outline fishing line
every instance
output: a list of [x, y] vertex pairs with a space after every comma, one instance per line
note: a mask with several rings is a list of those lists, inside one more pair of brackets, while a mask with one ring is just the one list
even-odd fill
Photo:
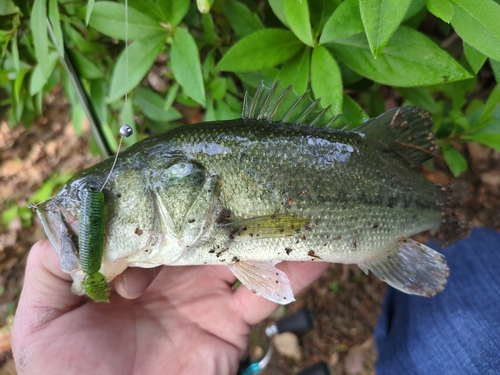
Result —
[[[127, 109], [128, 99], [128, 92], [129, 84], [128, 80], [129, 68], [128, 47], [128, 0], [125, 0], [125, 60], [126, 64], [125, 85], [125, 100], [124, 107], [125, 105], [125, 110]], [[124, 120], [123, 117], [122, 120]]]
[[[128, 0], [125, 0], [125, 58], [126, 71], [125, 76], [125, 92], [124, 109], [122, 117], [122, 121], [125, 122], [125, 115], [127, 110], [128, 102], [128, 94], [129, 82], [128, 78], [129, 68], [128, 43]], [[102, 192], [112, 173], [116, 164], [118, 156], [124, 137], [129, 137], [133, 134], [133, 130], [128, 124], [124, 124], [120, 129], [120, 133], [121, 135], [118, 146], [112, 166], [108, 175], [100, 190]]]

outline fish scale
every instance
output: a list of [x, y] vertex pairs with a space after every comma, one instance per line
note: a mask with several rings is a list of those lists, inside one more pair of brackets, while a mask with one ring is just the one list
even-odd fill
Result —
[[[70, 180], [56, 197], [39, 205], [37, 211], [48, 235], [66, 267], [74, 279], [73, 290], [83, 293], [80, 287], [82, 274], [67, 236], [79, 236], [77, 224], [79, 215], [78, 192], [92, 180], [97, 186], [109, 174], [109, 180], [104, 191], [106, 199], [105, 249], [100, 272], [110, 281], [129, 266], [142, 267], [218, 264], [228, 266], [243, 284], [258, 294], [278, 303], [288, 303], [294, 300], [287, 274], [274, 267], [281, 260], [356, 263], [402, 291], [420, 295], [432, 295], [443, 289], [448, 271], [444, 257], [423, 245], [410, 240], [409, 235], [440, 226], [441, 209], [447, 197], [441, 189], [414, 172], [411, 167], [428, 159], [436, 148], [428, 113], [413, 106], [391, 110], [349, 132], [326, 127], [336, 119], [304, 96], [297, 97], [290, 88], [281, 91], [274, 87], [268, 90], [261, 85], [254, 101], [246, 95], [242, 119], [201, 123], [181, 127], [146, 139], [130, 147], [119, 155], [114, 170], [109, 158]], [[286, 119], [296, 119], [299, 123], [286, 123]]]
[[[320, 254], [338, 252], [333, 257], [337, 262], [362, 261], [371, 250], [395, 243], [397, 239], [440, 225], [440, 208], [443, 198], [438, 188], [409, 169], [391, 153], [378, 152], [372, 149], [369, 142], [356, 133], [341, 133], [337, 130], [324, 129], [312, 130], [291, 126], [292, 130], [279, 124], [271, 124], [242, 119], [220, 123], [202, 123], [192, 128], [188, 139], [176, 136], [175, 132], [167, 133], [157, 141], [173, 150], [180, 150], [186, 153], [187, 159], [196, 161], [207, 169], [207, 173], [219, 175], [219, 203], [231, 212], [234, 220], [277, 214], [288, 214], [307, 217], [314, 221], [319, 221], [317, 228], [311, 231], [302, 231], [296, 237], [306, 236], [307, 245], [302, 239], [295, 245], [296, 239], [269, 239], [258, 245], [262, 250], [254, 249], [256, 243], [246, 242], [233, 245], [225, 257], [226, 263], [235, 256], [241, 259], [257, 256], [261, 259], [300, 260], [318, 259], [307, 256], [310, 249], [316, 248]], [[293, 257], [276, 256], [275, 248], [300, 247]], [[338, 152], [337, 159], [324, 156], [332, 153], [329, 147], [333, 142], [346, 151], [350, 145], [351, 152]], [[221, 263], [221, 259], [206, 259], [203, 255], [195, 258], [186, 258], [184, 262], [209, 263]], [[342, 236], [341, 240], [331, 241], [325, 248], [321, 243], [323, 234]], [[358, 218], [365, 218], [365, 222], [377, 222], [379, 227], [363, 231], [364, 226], [358, 224]], [[309, 186], [312, 192], [302, 195], [297, 193]], [[269, 128], [273, 128], [272, 139], [264, 131]], [[206, 145], [219, 145], [218, 152]], [[287, 205], [286, 198], [292, 198], [293, 203]], [[154, 159], [150, 159], [153, 163], [150, 168], [156, 168]], [[379, 237], [379, 241], [373, 241], [374, 234]], [[409, 207], [401, 207], [405, 201]], [[333, 256], [323, 255], [325, 260]], [[259, 140], [260, 133], [266, 135]], [[415, 186], [410, 192], [409, 185]], [[200, 248], [198, 252], [203, 253], [204, 249]], [[203, 140], [196, 143], [193, 139]], [[249, 159], [245, 154], [252, 155]]]

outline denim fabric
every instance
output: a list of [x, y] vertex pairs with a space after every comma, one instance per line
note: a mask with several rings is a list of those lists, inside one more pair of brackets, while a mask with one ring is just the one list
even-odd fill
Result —
[[[407, 375], [420, 374], [424, 375], [471, 374], [500, 374], [500, 233], [492, 229], [484, 228], [474, 228], [471, 236], [452, 245], [441, 251], [447, 257], [450, 273], [445, 290], [440, 294], [431, 298], [411, 296], [389, 287], [378, 324], [375, 330], [375, 339], [379, 356], [376, 365], [376, 375]], [[430, 242], [429, 246], [436, 249], [436, 245]]]

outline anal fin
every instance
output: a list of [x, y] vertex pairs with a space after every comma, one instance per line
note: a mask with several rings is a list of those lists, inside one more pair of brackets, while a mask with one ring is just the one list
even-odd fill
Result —
[[444, 289], [449, 272], [445, 257], [441, 254], [426, 246], [410, 239], [401, 243], [393, 250], [371, 259], [364, 263], [358, 265], [366, 274], [370, 270], [379, 278], [395, 288], [405, 293], [428, 297], [433, 296], [440, 292]]
[[239, 261], [228, 266], [242, 284], [256, 294], [279, 304], [285, 305], [295, 301], [290, 282], [286, 274], [275, 267], [278, 261], [269, 261], [265, 262], [259, 261]]

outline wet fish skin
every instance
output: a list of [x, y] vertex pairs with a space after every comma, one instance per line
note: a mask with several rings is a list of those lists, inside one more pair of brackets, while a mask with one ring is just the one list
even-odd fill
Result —
[[[403, 248], [413, 251], [415, 246], [406, 242], [409, 235], [440, 226], [441, 208], [446, 198], [441, 189], [411, 170], [408, 162], [389, 145], [360, 132], [338, 130], [248, 118], [226, 121], [200, 123], [182, 127], [141, 141], [120, 154], [115, 169], [111, 171], [112, 160], [108, 159], [88, 169], [68, 182], [56, 197], [38, 206], [38, 213], [53, 244], [59, 251], [63, 269], [75, 278], [74, 291], [80, 293], [81, 273], [73, 239], [78, 235], [79, 191], [89, 187], [101, 187], [107, 175], [112, 174], [104, 190], [106, 198], [106, 241], [101, 273], [110, 281], [128, 266], [151, 267], [159, 265], [192, 265], [215, 264], [228, 265], [243, 283], [265, 297], [281, 303], [293, 301], [286, 276], [273, 266], [280, 260], [356, 263], [385, 277], [385, 268], [372, 265]], [[439, 275], [417, 287], [417, 294], [433, 294], [443, 288], [448, 269], [438, 255], [429, 270]], [[392, 281], [409, 293], [414, 286], [410, 280], [420, 271], [404, 265], [404, 272]], [[402, 266], [398, 261], [395, 272], [389, 264], [389, 273], [398, 273]], [[256, 268], [259, 281], [255, 284], [252, 273]]]

